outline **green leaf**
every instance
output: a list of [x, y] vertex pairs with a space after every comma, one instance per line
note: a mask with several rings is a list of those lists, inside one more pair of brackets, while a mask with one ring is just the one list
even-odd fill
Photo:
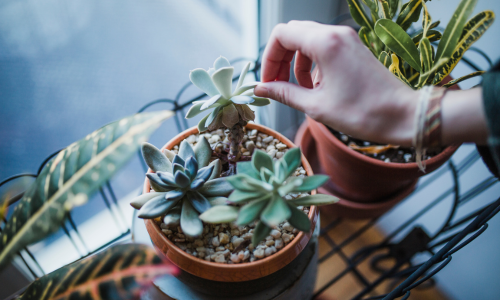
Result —
[[172, 172], [172, 164], [164, 154], [156, 147], [150, 143], [144, 142], [141, 147], [143, 157], [146, 163], [150, 169], [154, 172], [161, 171], [168, 172]]
[[[442, 38], [442, 34], [439, 31], [435, 30], [429, 30], [426, 36], [429, 40], [431, 42], [440, 40]], [[423, 32], [419, 32], [419, 33], [412, 37], [412, 39], [416, 46], [418, 47], [421, 40], [423, 36]]]
[[442, 86], [446, 88], [447, 88], [459, 83], [470, 78], [477, 77], [475, 76], [480, 76], [486, 72], [484, 71], [477, 71], [475, 72], [474, 72], [456, 79], [450, 81], [444, 85]]
[[130, 202], [131, 206], [135, 208], [136, 209], [140, 209], [145, 203], [154, 198], [161, 195], [164, 197], [167, 194], [164, 192], [150, 192], [141, 195], [135, 198]]
[[207, 114], [205, 117], [200, 120], [197, 126], [198, 130], [200, 133], [204, 132], [208, 130], [208, 126], [205, 125], [208, 118], [211, 114]]
[[396, 21], [397, 25], [399, 25], [402, 31], [406, 31], [411, 25], [413, 23], [418, 21], [422, 7], [422, 0], [410, 0], [402, 9]]
[[311, 223], [307, 215], [301, 210], [300, 210], [289, 203], [286, 204], [288, 204], [291, 211], [291, 215], [288, 221], [293, 227], [301, 231], [308, 232], [310, 231], [311, 227]]
[[384, 19], [392, 19], [390, 10], [388, 2], [384, 0], [379, 0], [377, 1], [378, 9], [378, 14], [379, 18]]
[[185, 140], [183, 140], [180, 145], [178, 155], [185, 161], [190, 157], [196, 157], [195, 154], [195, 153], [191, 145]]
[[442, 68], [438, 70], [433, 80], [433, 84], [436, 85], [440, 83], [447, 75], [449, 75], [456, 65], [462, 58], [464, 54], [474, 42], [478, 40], [486, 31], [490, 27], [493, 22], [495, 18], [495, 14], [491, 11], [483, 11], [472, 18], [466, 25], [463, 30], [461, 38], [457, 46], [456, 46], [450, 59]]
[[191, 81], [195, 86], [199, 88], [204, 92], [211, 97], [216, 96], [214, 95], [220, 94], [219, 93], [213, 82], [211, 77], [206, 70], [199, 68], [192, 71], [191, 71], [189, 76]]
[[217, 105], [212, 105], [207, 108], [203, 109], [202, 108], [203, 104], [205, 104], [207, 100], [206, 101], [202, 101], [195, 103], [193, 101], [193, 104], [189, 109], [185, 116], [186, 119], [189, 119], [194, 117], [206, 110], [217, 107]]
[[231, 222], [237, 219], [238, 215], [238, 208], [230, 206], [224, 205], [218, 205], [214, 206], [199, 216], [200, 219], [205, 222], [214, 224], [225, 223]]
[[226, 180], [236, 189], [241, 191], [250, 192], [255, 192], [255, 189], [244, 180], [248, 175], [244, 174], [238, 174], [232, 176], [226, 177]]
[[208, 197], [207, 199], [211, 205], [212, 206], [222, 205], [226, 205], [228, 201], [228, 198], [226, 197]]
[[175, 206], [178, 202], [180, 198], [170, 199], [166, 199], [164, 195], [160, 195], [152, 199], [144, 204], [139, 211], [138, 216], [139, 218], [150, 219], [158, 217], [166, 213]]
[[362, 0], [363, 3], [369, 8], [371, 12], [376, 13], [377, 13], [377, 4], [373, 1], [375, 0]]
[[289, 218], [291, 214], [291, 212], [289, 208], [285, 202], [281, 197], [282, 196], [274, 195], [272, 199], [263, 211], [261, 215], [261, 220], [269, 226], [273, 227], [278, 225]]
[[298, 177], [290, 177], [287, 181], [285, 185], [281, 186], [278, 190], [280, 196], [281, 195], [283, 197], [288, 194], [292, 192], [297, 188], [303, 183], [303, 179]]
[[196, 237], [200, 235], [203, 231], [203, 224], [199, 218], [199, 214], [192, 206], [190, 201], [183, 201], [182, 206], [181, 217], [180, 222], [180, 226], [183, 232], [188, 236], [192, 237]]
[[392, 63], [390, 67], [389, 66], [389, 71], [394, 74], [394, 75], [404, 83], [411, 87], [413, 87], [412, 86], [406, 78], [401, 72], [399, 68], [399, 60], [397, 56], [398, 55], [392, 54], [391, 56], [392, 60]]
[[150, 285], [155, 278], [165, 275], [177, 273], [177, 269], [171, 264], [163, 262], [154, 249], [145, 245], [133, 244], [120, 244], [111, 247], [94, 255], [67, 265], [51, 273], [37, 279], [27, 287], [20, 299], [24, 300], [53, 299], [106, 299], [110, 300], [129, 299], [138, 299], [142, 291]]
[[211, 204], [210, 203], [204, 196], [199, 193], [195, 191], [191, 191], [186, 193], [187, 198], [190, 202], [194, 209], [200, 213], [202, 213], [211, 208]]
[[309, 176], [302, 178], [303, 182], [300, 186], [296, 187], [294, 191], [299, 192], [307, 192], [315, 189], [321, 186], [329, 180], [329, 177], [326, 175], [311, 175], [313, 176]]
[[213, 152], [210, 145], [207, 140], [204, 136], [200, 136], [197, 143], [194, 148], [194, 151], [196, 159], [198, 163], [198, 168], [202, 168], [208, 165], [210, 161]]
[[423, 9], [424, 9], [422, 21], [423, 35], [423, 37], [427, 37], [427, 33], [432, 22], [432, 19], [427, 9], [425, 2], [422, 2]]
[[300, 148], [290, 148], [284, 155], [282, 159], [287, 162], [287, 173], [286, 178], [287, 178], [293, 174], [300, 165], [301, 163], [301, 153]]
[[248, 192], [247, 192], [239, 190], [234, 190], [229, 197], [228, 200], [230, 202], [236, 203], [249, 201], [257, 199], [262, 197], [267, 194], [258, 191]]
[[389, 1], [390, 13], [390, 19], [392, 19], [395, 15], [396, 14], [399, 7], [401, 3], [401, 0], [387, 0]]
[[426, 84], [428, 79], [433, 77], [436, 72], [444, 67], [448, 63], [449, 59], [450, 58], [444, 57], [446, 58], [442, 58], [438, 61], [434, 63], [434, 65], [431, 70], [420, 75], [418, 85], [417, 83], [417, 87], [422, 87]]
[[238, 162], [237, 165], [237, 173], [240, 174], [245, 174], [255, 179], [261, 180], [260, 179], [260, 175], [255, 169], [253, 166], [253, 163], [250, 161], [247, 161], [243, 162]]
[[430, 42], [425, 36], [421, 41], [419, 46], [420, 52], [420, 57], [422, 65], [422, 72], [426, 72], [430, 70], [432, 68], [433, 64], [432, 55], [433, 55], [432, 50], [433, 52]]
[[264, 222], [260, 221], [256, 224], [254, 231], [253, 232], [252, 240], [252, 244], [255, 248], [259, 243], [259, 242], [263, 240], [268, 236], [271, 231], [271, 228], [267, 226]]
[[371, 44], [368, 36], [370, 31], [366, 28], [368, 27], [361, 27], [361, 28], [358, 32], [359, 37], [360, 39], [367, 48], [375, 55], [377, 55], [374, 49]]
[[207, 197], [220, 196], [226, 196], [230, 194], [234, 189], [231, 184], [224, 179], [226, 178], [218, 178], [206, 182], [198, 191], [202, 194]]
[[366, 13], [362, 5], [359, 1], [360, 0], [347, 0], [349, 7], [350, 13], [353, 19], [361, 26], [367, 27], [369, 30], [373, 30], [373, 23], [372, 21]]
[[389, 68], [392, 63], [392, 61], [390, 57], [387, 52], [383, 51], [382, 51], [379, 56], [379, 61], [387, 68]]
[[288, 168], [287, 164], [285, 160], [280, 159], [280, 160], [275, 161], [274, 166], [274, 170], [275, 178], [277, 181], [277, 183], [281, 184], [286, 180], [287, 176], [287, 172]]
[[128, 117], [105, 126], [63, 150], [46, 165], [36, 180], [23, 196], [6, 225], [0, 237], [0, 268], [6, 264], [12, 255], [25, 246], [38, 241], [57, 230], [64, 220], [67, 212], [75, 206], [84, 204], [89, 196], [105, 182], [135, 154], [139, 147], [162, 122], [174, 114], [170, 111], [160, 111], [162, 112], [143, 113]]
[[216, 120], [220, 112], [221, 114], [223, 107], [224, 106], [220, 106], [216, 108], [207, 116], [205, 123], [205, 127], [207, 127], [208, 128], [211, 124], [213, 122]]
[[180, 223], [180, 217], [182, 206], [178, 204], [176, 206], [168, 211], [166, 215], [163, 219], [163, 222], [168, 226], [174, 226], [172, 225], [178, 226]]
[[380, 19], [375, 26], [375, 31], [377, 35], [384, 43], [388, 47], [407, 62], [411, 66], [416, 70], [421, 71], [420, 65], [419, 52], [409, 35], [396, 24], [392, 21], [387, 19]]
[[255, 101], [249, 104], [249, 105], [256, 106], [265, 106], [271, 104], [270, 99], [261, 97], [253, 96], [251, 96]]
[[273, 170], [273, 162], [271, 157], [265, 152], [261, 150], [256, 149], [253, 154], [252, 159], [252, 163], [256, 171], [260, 173], [261, 168], [265, 168], [271, 171]]
[[219, 178], [222, 170], [222, 166], [220, 161], [221, 160], [217, 159], [213, 161], [209, 164], [209, 166], [213, 166], [213, 169], [209, 179], [208, 179], [209, 181], [214, 179]]
[[249, 203], [241, 207], [238, 216], [236, 223], [237, 224], [241, 226], [246, 225], [254, 221], [259, 218], [260, 214], [269, 202], [270, 196], [267, 196], [262, 199], [256, 200]]
[[325, 205], [332, 204], [338, 202], [339, 200], [338, 198], [330, 195], [320, 194], [315, 194], [317, 195], [313, 195], [302, 197], [295, 199], [287, 201], [287, 202], [291, 203], [296, 206], [300, 206]]
[[175, 174], [175, 181], [178, 186], [182, 188], [185, 188], [190, 185], [191, 181], [191, 179], [182, 171], [178, 170]]
[[468, 18], [472, 12], [478, 0], [461, 0], [446, 28], [437, 49], [435, 62], [441, 58], [446, 57], [451, 58], [458, 43], [460, 39], [463, 30]]
[[223, 67], [216, 70], [212, 76], [212, 78], [213, 82], [217, 89], [220, 93], [225, 99], [229, 99], [231, 97], [232, 93], [231, 89], [232, 87], [232, 76], [234, 71], [234, 67], [232, 67], [226, 66], [228, 67]]

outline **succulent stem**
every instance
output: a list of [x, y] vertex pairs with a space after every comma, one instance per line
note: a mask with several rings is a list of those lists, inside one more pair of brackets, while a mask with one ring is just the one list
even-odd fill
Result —
[[226, 132], [227, 138], [230, 143], [228, 157], [228, 161], [236, 163], [240, 158], [241, 154], [239, 150], [239, 147], [242, 141], [244, 134], [244, 132], [243, 127], [248, 123], [245, 121], [240, 119], [238, 123], [237, 123], [232, 127], [226, 130]]

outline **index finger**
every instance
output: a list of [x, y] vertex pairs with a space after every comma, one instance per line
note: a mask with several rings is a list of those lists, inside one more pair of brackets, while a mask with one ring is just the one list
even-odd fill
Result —
[[262, 60], [262, 81], [265, 82], [278, 80], [287, 82], [289, 74], [290, 64], [296, 51], [300, 51], [304, 55], [314, 61], [314, 50], [310, 42], [310, 36], [317, 28], [320, 24], [314, 22], [302, 21], [292, 21], [287, 24], [279, 24], [274, 28], [268, 43], [265, 49]]

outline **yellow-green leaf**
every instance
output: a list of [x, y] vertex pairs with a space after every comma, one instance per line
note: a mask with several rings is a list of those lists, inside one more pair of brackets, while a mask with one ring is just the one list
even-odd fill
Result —
[[368, 37], [369, 31], [367, 28], [367, 27], [362, 26], [358, 33], [359, 37], [365, 46], [375, 55], [376, 55], [376, 53], [371, 44]]
[[[495, 18], [495, 14], [491, 11], [483, 11], [475, 16], [468, 22], [464, 28], [464, 33], [461, 39], [455, 48], [449, 61], [440, 69], [439, 69], [434, 78], [433, 83], [434, 85], [438, 84], [453, 70], [456, 65], [461, 59], [466, 51], [470, 48], [470, 46], [482, 36], [491, 25]], [[441, 40], [440, 44], [443, 42]]]
[[349, 7], [350, 13], [353, 19], [361, 26], [367, 27], [371, 32], [374, 29], [373, 22], [365, 11], [363, 6], [362, 5], [359, 0], [347, 0]]
[[434, 65], [430, 70], [426, 72], [421, 74], [418, 81], [417, 88], [421, 88], [422, 87], [426, 84], [428, 83], [429, 78], [433, 78], [434, 74], [441, 68], [446, 65], [449, 60], [450, 59], [446, 57], [438, 60], [439, 61], [434, 61]]
[[[426, 37], [430, 42], [437, 41], [441, 39], [442, 35], [439, 31], [435, 30], [428, 30]], [[419, 33], [412, 37], [412, 39], [416, 46], [418, 47], [421, 40], [423, 36], [423, 32], [421, 30]]]
[[377, 1], [375, 0], [362, 0], [362, 1], [371, 11], [372, 12], [376, 14], [377, 12], [377, 4], [373, 1]]
[[465, 80], [478, 76], [480, 76], [486, 72], [484, 71], [477, 71], [475, 72], [474, 72], [456, 79], [450, 81], [444, 85], [442, 86], [447, 88], [459, 83]]
[[46, 165], [36, 180], [25, 193], [13, 213], [0, 236], [0, 267], [5, 266], [12, 255], [25, 246], [38, 241], [57, 230], [64, 220], [68, 211], [74, 207], [85, 203], [89, 196], [105, 182], [134, 155], [139, 147], [159, 125], [163, 121], [174, 114], [170, 111], [159, 111], [134, 115], [109, 124], [94, 132], [78, 142], [72, 144], [63, 150]]
[[391, 59], [387, 52], [383, 51], [382, 51], [379, 56], [379, 61], [387, 68], [389, 68], [392, 63]]
[[427, 37], [427, 32], [432, 22], [432, 19], [427, 9], [425, 2], [422, 2], [423, 10], [424, 8], [422, 22], [423, 33], [423, 37]]
[[164, 275], [177, 273], [177, 268], [168, 262], [163, 262], [154, 249], [145, 245], [135, 244], [122, 244], [113, 246], [97, 254], [73, 263], [35, 280], [26, 290], [20, 299], [24, 300], [73, 299], [104, 299], [108, 300], [131, 299], [138, 299], [143, 289], [150, 285], [155, 278]]
[[402, 9], [396, 21], [396, 22], [400, 27], [401, 25], [402, 30], [405, 31], [410, 27], [412, 23], [418, 21], [422, 7], [422, 0], [410, 0]]
[[420, 71], [420, 61], [418, 49], [416, 47], [410, 36], [395, 23], [388, 19], [381, 19], [377, 21], [375, 27], [375, 31], [377, 35], [388, 48], [394, 52], [403, 59], [411, 66], [416, 70]]
[[438, 46], [436, 54], [436, 61], [443, 57], [448, 57], [452, 58], [452, 55], [458, 43], [464, 27], [468, 18], [472, 12], [478, 0], [461, 0], [446, 28], [443, 34], [443, 36]]
[[429, 40], [425, 37], [421, 39], [420, 46], [419, 45], [420, 53], [420, 57], [422, 65], [422, 72], [424, 72], [428, 71], [432, 68], [433, 64], [432, 55], [432, 51], [433, 51]]
[[384, 0], [377, 0], [378, 10], [378, 17], [382, 19], [391, 19], [390, 12], [390, 8], [388, 2]]
[[393, 54], [391, 55], [392, 59], [392, 63], [389, 68], [389, 71], [395, 75], [396, 77], [409, 86], [412, 87], [411, 85], [401, 72], [399, 66], [399, 60], [397, 56], [398, 55]]
[[395, 15], [401, 3], [401, 0], [388, 0], [390, 9], [390, 19], [392, 19]]

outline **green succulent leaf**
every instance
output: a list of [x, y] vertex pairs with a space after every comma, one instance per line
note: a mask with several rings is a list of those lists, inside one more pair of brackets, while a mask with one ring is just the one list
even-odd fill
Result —
[[210, 161], [212, 154], [212, 150], [210, 145], [206, 138], [204, 136], [200, 136], [197, 143], [194, 148], [195, 156], [198, 163], [198, 168], [202, 168], [208, 165]]
[[162, 152], [169, 160], [171, 162], [172, 162], [176, 154], [173, 152], [167, 149], [163, 149]]
[[228, 198], [226, 197], [208, 197], [207, 199], [211, 205], [212, 206], [222, 205], [226, 205], [228, 201]]
[[221, 56], [215, 60], [214, 63], [214, 68], [216, 71], [222, 68], [229, 67], [230, 67], [230, 62], [225, 57]]
[[203, 69], [199, 68], [190, 72], [190, 76], [189, 76], [192, 83], [199, 88], [204, 92], [211, 97], [216, 96], [214, 95], [220, 94], [219, 93], [213, 82], [211, 77], [207, 71]]
[[154, 198], [150, 200], [143, 205], [139, 211], [138, 216], [139, 218], [150, 219], [158, 217], [166, 213], [177, 204], [180, 198], [167, 199], [162, 195]]
[[474, 72], [456, 79], [452, 80], [447, 83], [442, 86], [446, 88], [447, 88], [459, 83], [463, 81], [474, 77], [483, 75], [486, 72], [484, 71], [478, 71]]
[[201, 194], [195, 191], [191, 191], [186, 193], [187, 198], [191, 203], [194, 209], [200, 213], [202, 213], [211, 208], [211, 206], [208, 200]]
[[406, 31], [411, 25], [412, 23], [417, 22], [420, 17], [420, 13], [422, 8], [422, 4], [423, 0], [411, 0], [403, 6], [401, 11], [396, 21], [397, 25], [399, 25], [402, 31]]
[[313, 176], [309, 176], [302, 178], [302, 184], [296, 188], [295, 189], [294, 191], [299, 192], [307, 192], [315, 189], [321, 186], [329, 180], [329, 177], [326, 175], [311, 175]]
[[189, 176], [191, 180], [193, 180], [198, 172], [198, 163], [194, 157], [193, 155], [186, 160], [185, 169], [186, 173], [189, 173]]
[[176, 171], [174, 178], [177, 185], [182, 188], [185, 188], [190, 185], [191, 181], [191, 179], [183, 172], [179, 170], [180, 171]]
[[174, 176], [175, 178], [175, 174], [178, 172], [184, 173], [185, 171], [184, 167], [181, 165], [177, 163], [173, 163], [173, 170]]
[[167, 192], [171, 190], [176, 188], [177, 187], [167, 183], [166, 183], [160, 179], [159, 175], [158, 174], [160, 173], [147, 173], [146, 176], [149, 180], [151, 185], [155, 191], [157, 191], [156, 188], [160, 188], [159, 192]]
[[173, 164], [177, 164], [181, 166], [182, 167], [186, 166], [185, 165], [185, 161], [180, 157], [181, 156], [175, 155], [173, 160], [172, 163]]
[[195, 153], [191, 145], [185, 140], [183, 140], [180, 145], [178, 155], [181, 158], [185, 161], [190, 157], [195, 157]]
[[273, 227], [278, 225], [282, 222], [286, 220], [290, 217], [291, 213], [290, 209], [283, 199], [277, 195], [273, 195], [273, 197], [266, 207], [262, 212], [261, 217], [261, 221], [267, 224], [268, 226]]
[[416, 70], [420, 72], [421, 71], [419, 53], [414, 43], [410, 37], [399, 25], [388, 19], [380, 19], [375, 26], [375, 31], [377, 35], [382, 41], [382, 42], [399, 56], [402, 58], [411, 66]]
[[202, 187], [205, 182], [204, 180], [200, 179], [196, 179], [191, 183], [190, 188], [190, 189], [194, 191], [197, 190]]
[[291, 148], [293, 149], [289, 149], [284, 155], [282, 159], [286, 161], [288, 169], [287, 170], [287, 177], [291, 176], [300, 165], [301, 163], [301, 153], [300, 148]]
[[216, 70], [212, 76], [212, 79], [215, 86], [222, 96], [227, 99], [231, 98], [232, 92], [231, 90], [232, 86], [232, 78], [234, 70], [234, 68], [229, 66], [225, 66], [220, 68]]
[[261, 199], [253, 201], [241, 207], [238, 216], [236, 223], [241, 226], [249, 224], [259, 218], [261, 213], [268, 203], [271, 197], [270, 195]]
[[175, 179], [172, 173], [164, 172], [158, 172], [154, 173], [149, 173], [147, 174], [148, 178], [150, 177], [155, 178], [157, 175], [158, 177], [162, 183], [166, 184], [170, 189], [178, 187], [176, 183], [175, 184]]
[[332, 204], [338, 202], [339, 200], [338, 198], [330, 195], [321, 194], [317, 194], [315, 195], [311, 195], [294, 199], [292, 200], [286, 201], [289, 202], [295, 206], [306, 206], [319, 205], [323, 205]]
[[277, 183], [281, 184], [286, 180], [287, 176], [288, 166], [285, 160], [284, 159], [280, 159], [280, 160], [275, 161], [274, 166], [274, 172]]
[[199, 169], [197, 174], [196, 179], [200, 179], [206, 182], [210, 178], [215, 166], [213, 165]]
[[251, 96], [255, 101], [249, 104], [249, 105], [256, 106], [265, 106], [271, 104], [270, 99], [261, 97], [253, 96]]
[[224, 205], [218, 205], [212, 207], [199, 216], [200, 219], [207, 223], [217, 224], [222, 223], [226, 223], [231, 222], [237, 219], [238, 215], [238, 208], [230, 206]]
[[177, 269], [172, 264], [164, 263], [154, 249], [145, 245], [133, 244], [122, 244], [113, 246], [99, 253], [70, 264], [35, 280], [25, 291], [19, 299], [25, 300], [66, 299], [105, 299], [109, 300], [128, 299], [138, 299], [142, 291], [150, 285], [154, 279], [160, 276], [177, 273]]
[[243, 95], [235, 95], [237, 96], [232, 96], [230, 100], [234, 103], [239, 104], [250, 104], [254, 102], [255, 101], [252, 97]]
[[279, 194], [284, 197], [286, 195], [296, 190], [303, 183], [303, 179], [298, 177], [294, 177], [288, 179], [286, 184], [282, 186], [278, 189]]
[[209, 114], [200, 120], [197, 126], [198, 130], [200, 133], [204, 132], [208, 130], [208, 126], [206, 125], [205, 125], [208, 118], [211, 114]]
[[240, 76], [237, 84], [235, 89], [236, 91], [242, 86], [245, 79], [247, 73], [248, 73], [251, 63], [252, 62], [247, 62], [243, 69], [242, 70], [240, 74]]
[[260, 221], [256, 224], [253, 234], [252, 239], [252, 245], [256, 246], [258, 245], [260, 241], [264, 240], [270, 233], [271, 232], [271, 228], [267, 226], [264, 222]]
[[295, 207], [291, 204], [287, 203], [290, 209], [291, 213], [291, 215], [288, 221], [293, 227], [301, 231], [308, 232], [311, 230], [311, 223], [307, 215], [302, 211]]
[[203, 187], [198, 190], [200, 193], [207, 197], [222, 196], [226, 196], [230, 194], [234, 189], [231, 184], [228, 183], [225, 178], [218, 178], [206, 182], [203, 186]]
[[160, 196], [165, 197], [166, 193], [162, 192], [149, 192], [151, 193], [146, 193], [139, 196], [135, 198], [130, 202], [131, 206], [135, 208], [136, 209], [140, 209], [145, 203], [154, 198]]
[[359, 0], [347, 0], [351, 16], [358, 25], [366, 27], [371, 31], [374, 29], [373, 22], [365, 11], [363, 6], [362, 5]]
[[64, 220], [66, 213], [74, 207], [85, 203], [89, 196], [95, 191], [129, 160], [152, 132], [166, 119], [174, 114], [170, 111], [137, 114], [105, 126], [63, 150], [46, 165], [35, 181], [24, 195], [4, 228], [0, 238], [0, 269], [6, 264], [12, 255], [22, 248], [43, 238], [49, 234], [57, 230]]
[[224, 107], [220, 106], [216, 108], [207, 116], [205, 123], [205, 127], [207, 127], [208, 128], [212, 122], [214, 122], [218, 116], [221, 112], [223, 108]]
[[461, 0], [446, 28], [437, 49], [435, 61], [437, 61], [442, 58], [446, 57], [450, 58], [453, 54], [456, 47], [459, 41], [463, 30], [468, 18], [472, 12], [478, 0]]
[[255, 192], [255, 188], [247, 183], [244, 179], [249, 175], [243, 174], [237, 174], [237, 175], [226, 177], [226, 180], [236, 189], [245, 192]]
[[271, 157], [265, 152], [261, 150], [255, 150], [253, 154], [252, 159], [251, 161], [256, 171], [260, 173], [261, 168], [265, 168], [271, 171], [273, 170], [273, 162]]
[[187, 235], [191, 237], [196, 237], [200, 235], [203, 231], [203, 224], [199, 218], [199, 214], [193, 207], [190, 201], [182, 201], [182, 206], [180, 222], [180, 226], [183, 232]]
[[154, 172], [159, 171], [172, 172], [172, 164], [164, 154], [157, 148], [154, 145], [144, 142], [141, 147], [143, 157], [146, 163], [150, 169]]
[[164, 218], [163, 221], [167, 226], [178, 226], [180, 223], [180, 221], [181, 207], [178, 203], [175, 207], [168, 211], [168, 212]]
[[234, 190], [231, 194], [228, 199], [228, 201], [233, 203], [246, 202], [257, 199], [261, 198], [266, 195], [270, 195], [258, 191], [248, 192], [249, 191]]
[[[221, 95], [217, 95], [206, 101], [201, 101], [194, 103], [193, 101], [193, 104], [188, 111], [185, 117], [187, 119], [193, 118], [194, 117], [206, 110], [217, 107], [223, 104], [221, 101], [217, 101], [221, 99]], [[207, 103], [211, 105], [207, 106]]]
[[250, 161], [246, 161], [244, 162], [238, 162], [237, 165], [237, 173], [240, 174], [245, 174], [255, 179], [261, 180], [260, 179], [260, 175], [255, 169], [252, 162]]
[[185, 191], [179, 190], [175, 190], [173, 191], [167, 192], [165, 196], [165, 199], [171, 201], [179, 200], [185, 195]]

